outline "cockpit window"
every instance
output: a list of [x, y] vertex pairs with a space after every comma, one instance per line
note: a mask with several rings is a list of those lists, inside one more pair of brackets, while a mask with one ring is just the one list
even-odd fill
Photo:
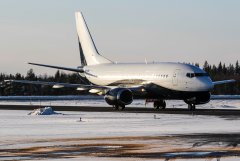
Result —
[[195, 73], [195, 76], [198, 77], [205, 76], [209, 76], [208, 73]]
[[187, 73], [186, 76], [190, 78], [197, 77], [209, 76], [208, 73]]

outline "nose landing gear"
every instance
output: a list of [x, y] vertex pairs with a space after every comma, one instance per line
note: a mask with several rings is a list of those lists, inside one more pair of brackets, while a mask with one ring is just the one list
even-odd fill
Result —
[[192, 111], [194, 111], [196, 108], [195, 104], [190, 104], [192, 103], [188, 104], [188, 109]]
[[193, 98], [189, 98], [183, 101], [187, 104], [188, 104], [188, 108], [190, 111], [194, 111], [196, 108], [197, 98], [195, 97], [191, 97]]

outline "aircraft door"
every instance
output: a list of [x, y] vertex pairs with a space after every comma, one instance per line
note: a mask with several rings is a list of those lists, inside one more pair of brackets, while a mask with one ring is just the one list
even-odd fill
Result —
[[173, 76], [172, 80], [173, 86], [177, 86], [178, 84], [178, 75], [180, 70], [178, 69], [177, 69], [173, 72]]

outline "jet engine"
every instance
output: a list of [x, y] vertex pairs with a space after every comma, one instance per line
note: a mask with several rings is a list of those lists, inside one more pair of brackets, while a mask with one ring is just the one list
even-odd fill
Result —
[[106, 102], [110, 105], [123, 105], [123, 106], [131, 104], [133, 100], [133, 95], [131, 91], [132, 90], [130, 90], [126, 88], [114, 88], [116, 89], [112, 89], [107, 92], [104, 98]]

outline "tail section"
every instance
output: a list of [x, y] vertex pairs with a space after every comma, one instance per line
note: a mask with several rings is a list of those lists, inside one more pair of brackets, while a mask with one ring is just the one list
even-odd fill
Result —
[[82, 66], [90, 65], [94, 65], [107, 63], [111, 63], [113, 62], [99, 54], [93, 40], [88, 28], [88, 27], [82, 14], [83, 13], [77, 12], [75, 14], [76, 20], [76, 24], [78, 37], [79, 43], [80, 54]]

